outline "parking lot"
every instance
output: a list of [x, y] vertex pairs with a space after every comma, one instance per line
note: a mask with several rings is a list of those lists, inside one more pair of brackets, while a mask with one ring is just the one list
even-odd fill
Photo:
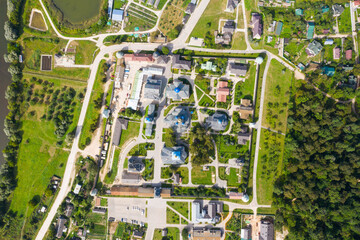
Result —
[[145, 199], [141, 199], [133, 198], [132, 199], [126, 198], [108, 198], [108, 206], [109, 210], [108, 213], [108, 217], [111, 218], [111, 217], [115, 218], [115, 221], [119, 221], [131, 223], [141, 225], [145, 223], [147, 223], [147, 211], [146, 206], [147, 204]]

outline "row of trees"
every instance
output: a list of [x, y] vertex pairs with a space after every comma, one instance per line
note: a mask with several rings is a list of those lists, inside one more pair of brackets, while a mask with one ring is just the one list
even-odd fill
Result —
[[274, 187], [274, 203], [278, 209], [275, 226], [280, 227], [284, 225], [289, 229], [288, 239], [360, 239], [360, 234], [360, 210], [359, 206], [360, 198], [359, 179], [360, 167], [359, 162], [360, 150], [359, 146], [360, 138], [360, 122], [351, 111], [351, 104], [340, 104], [318, 92], [310, 85], [302, 84], [291, 102], [288, 121], [288, 131], [285, 150], [284, 168], [285, 174], [278, 179]]

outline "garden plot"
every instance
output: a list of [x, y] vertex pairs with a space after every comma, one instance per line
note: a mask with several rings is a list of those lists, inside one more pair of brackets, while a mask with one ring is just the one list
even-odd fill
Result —
[[42, 31], [47, 31], [48, 29], [48, 28], [44, 19], [43, 15], [41, 11], [36, 9], [33, 9], [31, 13], [29, 27], [30, 27], [37, 30]]
[[153, 28], [156, 24], [157, 20], [157, 16], [152, 12], [140, 6], [134, 4], [130, 4], [127, 10], [129, 16], [128, 17], [125, 29], [125, 31], [142, 31], [147, 30]]

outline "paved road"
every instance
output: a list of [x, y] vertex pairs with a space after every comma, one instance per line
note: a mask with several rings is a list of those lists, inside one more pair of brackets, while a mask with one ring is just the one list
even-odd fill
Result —
[[352, 1], [350, 1], [350, 13], [351, 17], [352, 33], [353, 42], [355, 55], [357, 57], [355, 57], [357, 64], [359, 61], [359, 56], [358, 51], [357, 38], [356, 23], [355, 14], [356, 8], [355, 10], [354, 2]]

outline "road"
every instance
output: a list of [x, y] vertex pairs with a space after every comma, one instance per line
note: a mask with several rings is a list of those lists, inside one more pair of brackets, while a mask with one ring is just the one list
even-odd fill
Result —
[[355, 10], [354, 2], [352, 1], [350, 1], [350, 12], [351, 20], [352, 30], [352, 34], [354, 49], [356, 62], [359, 63], [359, 58], [357, 40], [356, 22], [355, 18], [355, 14], [356, 8]]
[[[91, 71], [85, 96], [79, 119], [75, 137], [67, 163], [60, 190], [36, 238], [38, 240], [43, 239], [48, 229], [54, 218], [58, 208], [68, 193], [71, 189], [75, 174], [75, 163], [79, 149], [78, 147], [79, 139], [84, 121], [96, 75], [97, 69], [100, 62], [106, 54], [108, 54], [125, 49], [136, 51], [145, 50], [153, 50], [162, 45], [153, 43], [124, 43], [117, 45], [107, 46], [103, 45], [102, 40], [107, 36], [120, 34], [118, 33], [101, 34], [88, 37], [68, 37], [64, 36], [57, 30], [48, 13], [42, 1], [43, 0], [39, 0], [50, 23], [55, 32], [60, 38], [71, 41], [74, 40], [89, 40], [93, 41], [98, 37], [98, 44], [100, 51], [92, 64], [85, 67], [89, 67]], [[191, 33], [210, 1], [211, 0], [202, 0], [191, 16], [188, 22], [180, 34], [179, 37], [170, 43], [172, 50], [184, 48], [197, 51], [216, 52], [222, 53], [222, 50], [197, 48], [187, 47], [186, 42]], [[261, 124], [263, 109], [262, 107], [264, 99], [266, 81], [265, 81], [271, 59], [276, 59], [292, 71], [296, 70], [296, 68], [277, 56], [264, 50], [252, 50], [248, 41], [247, 42], [247, 50], [225, 50], [229, 53], [240, 53], [244, 54], [255, 53], [265, 53], [268, 55], [268, 59], [263, 79], [260, 103], [260, 108], [259, 121]], [[253, 209], [255, 214], [258, 207], [256, 191], [256, 174], [258, 158], [258, 154], [260, 139], [260, 131], [258, 131], [254, 164], [253, 183], [254, 190], [253, 191], [254, 196], [252, 202], [248, 205], [243, 205], [244, 207]], [[246, 17], [244, 18], [245, 29], [247, 29]], [[154, 29], [143, 32], [136, 32], [139, 33], [152, 32]], [[245, 12], [245, 7], [243, 5], [244, 16], [246, 16]], [[247, 33], [245, 30], [245, 34], [247, 37]]]

